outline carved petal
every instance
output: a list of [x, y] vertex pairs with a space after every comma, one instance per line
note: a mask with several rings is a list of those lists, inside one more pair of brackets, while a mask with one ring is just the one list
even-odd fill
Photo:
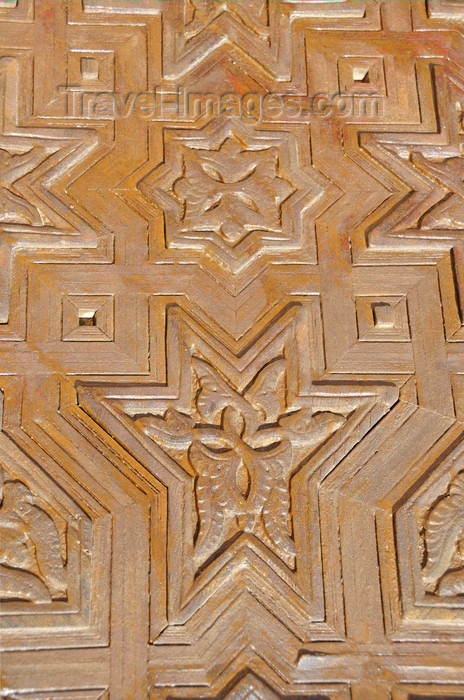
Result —
[[195, 545], [195, 561], [200, 565], [218, 549], [228, 536], [231, 522], [234, 515], [234, 501], [227, 486], [230, 475], [235, 475], [241, 459], [232, 451], [221, 453], [212, 452], [198, 441], [194, 441], [189, 451], [189, 459], [198, 476], [196, 484], [196, 498], [199, 526], [198, 534]]
[[223, 425], [225, 430], [233, 432], [240, 436], [242, 435], [244, 430], [245, 424], [245, 419], [242, 413], [238, 410], [232, 406], [228, 406], [224, 409], [223, 418]]
[[285, 359], [281, 358], [268, 363], [260, 370], [245, 394], [246, 398], [259, 410], [262, 415], [263, 421], [270, 422], [275, 422], [278, 418], [286, 409], [286, 396], [285, 377], [286, 363]]
[[279, 426], [285, 429], [287, 435], [299, 441], [304, 441], [306, 445], [322, 443], [347, 420], [343, 415], [330, 412], [325, 412], [313, 413], [311, 408], [305, 407], [300, 410], [282, 417], [279, 421]]
[[171, 407], [166, 410], [164, 417], [148, 415], [136, 420], [142, 426], [145, 433], [154, 439], [163, 442], [167, 439], [176, 444], [189, 444], [193, 438], [194, 421], [190, 416], [183, 414]]
[[206, 362], [199, 358], [193, 358], [193, 364], [200, 390], [197, 396], [196, 406], [201, 416], [205, 423], [219, 425], [222, 415], [223, 409], [232, 405], [241, 412], [245, 417], [246, 422], [256, 422], [256, 412], [253, 408], [239, 393], [220, 377], [220, 375]]
[[249, 495], [251, 480], [249, 471], [245, 464], [241, 462], [237, 469], [235, 478], [237, 487], [241, 493], [245, 498]]

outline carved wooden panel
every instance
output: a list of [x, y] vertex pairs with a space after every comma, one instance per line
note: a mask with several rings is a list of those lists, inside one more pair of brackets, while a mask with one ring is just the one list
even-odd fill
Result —
[[2, 696], [11, 700], [273, 699], [430, 700], [464, 699], [464, 7], [461, 0], [0, 0], [0, 559]]

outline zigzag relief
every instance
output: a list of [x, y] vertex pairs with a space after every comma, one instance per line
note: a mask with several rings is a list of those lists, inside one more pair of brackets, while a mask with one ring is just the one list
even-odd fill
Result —
[[49, 128], [45, 129], [21, 127], [19, 122], [27, 117], [20, 110], [18, 79], [20, 72], [18, 59], [3, 57], [0, 62], [0, 254], [4, 263], [0, 267], [0, 323], [6, 323], [17, 315], [19, 304], [9, 308], [10, 287], [15, 283], [14, 266], [16, 254], [26, 249], [37, 256], [39, 251], [46, 250], [51, 258], [74, 257], [77, 250], [96, 249], [99, 235], [74, 213], [75, 206], [69, 202], [65, 205], [57, 192], [57, 183], [68, 176], [71, 169], [95, 147], [95, 135], [89, 132], [84, 135], [64, 129]]
[[3, 694], [12, 698], [131, 700], [179, 698], [393, 700], [462, 697], [464, 620], [464, 315], [464, 10], [455, 0], [0, 0], [0, 390], [4, 399], [0, 440], [0, 582], [2, 645], [6, 650]]
[[35, 206], [27, 201], [24, 196], [20, 196], [13, 191], [15, 182], [21, 177], [35, 168], [47, 155], [41, 146], [34, 146], [24, 153], [12, 153], [5, 149], [0, 149], [0, 221], [5, 223], [28, 224], [32, 226], [43, 226], [45, 222], [43, 213]]
[[[253, 590], [257, 585], [256, 568], [270, 572], [269, 591], [255, 593], [260, 599], [271, 594], [283, 601], [280, 614], [295, 631], [308, 628], [312, 621], [320, 627], [319, 634], [339, 634], [328, 610], [324, 615], [324, 585], [335, 589], [330, 595], [340, 596], [337, 549], [327, 554], [325, 569], [321, 568], [319, 508], [317, 492], [326, 478], [398, 398], [396, 387], [387, 384], [319, 382], [306, 388], [304, 378], [298, 376], [298, 366], [306, 367], [306, 347], [301, 345], [301, 323], [307, 316], [297, 306], [284, 316], [275, 337], [275, 326], [263, 333], [258, 353], [256, 340], [240, 359], [224, 349], [202, 329], [207, 341], [202, 339], [190, 317], [171, 310], [169, 324], [168, 387], [111, 387], [82, 385], [79, 404], [122, 441], [168, 488], [169, 521], [167, 551], [170, 608], [167, 615], [174, 636], [183, 636], [179, 622], [189, 629], [195, 619], [206, 620], [207, 609], [242, 580], [250, 579]], [[199, 610], [198, 603], [208, 592], [209, 603]]]
[[[292, 23], [303, 17], [315, 24], [340, 22], [347, 30], [361, 28], [365, 25], [375, 26], [378, 22], [378, 7], [374, 4], [349, 0], [322, 1], [305, 0], [277, 2], [266, 0], [252, 0], [245, 3], [232, 0], [219, 0], [209, 4], [207, 0], [179, 0], [173, 7], [168, 0], [163, 3], [163, 16], [165, 31], [163, 38], [163, 59], [164, 75], [167, 80], [184, 78], [188, 73], [210, 60], [214, 61], [215, 56], [221, 52], [236, 57], [238, 62], [248, 65], [251, 72], [259, 74], [261, 79], [267, 74], [280, 81], [288, 81], [291, 86], [303, 87], [304, 74], [299, 63], [298, 49], [303, 50], [303, 45], [296, 33], [293, 37], [293, 45], [289, 40]], [[90, 0], [98, 3], [102, 6], [101, 0]], [[227, 52], [221, 48], [225, 43]], [[257, 63], [260, 70], [256, 70]]]

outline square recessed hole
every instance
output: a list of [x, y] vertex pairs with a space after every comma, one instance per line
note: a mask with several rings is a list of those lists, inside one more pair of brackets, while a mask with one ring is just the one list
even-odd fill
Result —
[[368, 296], [363, 295], [355, 297], [358, 329], [358, 338], [363, 341], [388, 341], [405, 342], [410, 340], [409, 323], [406, 297], [402, 295]]
[[363, 67], [353, 67], [353, 82], [357, 83], [368, 84], [370, 83], [369, 68]]
[[97, 324], [96, 314], [96, 310], [79, 310], [79, 319], [78, 326], [96, 326]]
[[114, 54], [112, 51], [88, 49], [73, 49], [68, 52], [67, 69], [67, 85], [74, 90], [87, 89], [94, 89], [97, 91], [114, 91]]
[[62, 339], [68, 341], [95, 341], [106, 342], [113, 341], [114, 325], [114, 312], [113, 295], [107, 294], [100, 295], [96, 294], [69, 294], [64, 297], [63, 302], [62, 331]]
[[90, 57], [81, 57], [80, 61], [80, 65], [81, 75], [83, 79], [92, 80], [98, 79], [99, 75], [99, 63], [97, 59]]
[[368, 94], [375, 93], [386, 94], [385, 72], [383, 58], [380, 56], [346, 56], [340, 58], [338, 62], [339, 80], [339, 86], [341, 91], [347, 91], [348, 93], [359, 94], [360, 97], [366, 93]]
[[383, 302], [378, 302], [371, 305], [374, 323], [375, 326], [379, 328], [391, 328], [395, 326], [396, 314], [395, 309], [396, 308], [389, 303]]

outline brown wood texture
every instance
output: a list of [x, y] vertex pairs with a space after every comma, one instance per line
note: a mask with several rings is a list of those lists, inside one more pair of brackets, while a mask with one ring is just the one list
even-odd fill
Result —
[[[464, 690], [464, 1], [442, 0], [0, 0], [0, 482], [2, 695], [10, 700], [130, 700], [179, 698], [381, 700], [457, 700]], [[203, 96], [191, 110], [190, 94]]]

